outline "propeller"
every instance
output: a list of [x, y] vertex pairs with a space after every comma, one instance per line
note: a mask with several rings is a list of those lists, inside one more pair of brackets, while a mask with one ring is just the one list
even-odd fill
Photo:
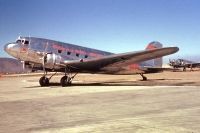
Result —
[[42, 52], [42, 59], [41, 57], [42, 61], [42, 65], [44, 73], [45, 73], [45, 63], [47, 60], [47, 53], [48, 55], [47, 51], [48, 45], [49, 45], [47, 41], [44, 52]]

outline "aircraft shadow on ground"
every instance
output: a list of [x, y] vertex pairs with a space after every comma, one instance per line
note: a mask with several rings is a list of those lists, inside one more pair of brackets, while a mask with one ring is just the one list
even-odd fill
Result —
[[[86, 83], [74, 83], [70, 86], [67, 87], [80, 86], [195, 86], [193, 85], [197, 86], [199, 86], [194, 83], [196, 82], [176, 82], [174, 81], [179, 81], [182, 79], [150, 79], [146, 81], [139, 80], [137, 81], [106, 81], [102, 82]], [[59, 87], [61, 86], [60, 83], [58, 83], [52, 82], [54, 83], [50, 83], [48, 87]], [[42, 87], [38, 85], [39, 86], [35, 86], [25, 87], [26, 88], [33, 88]], [[170, 83], [167, 81], [173, 81], [175, 82], [170, 82]]]

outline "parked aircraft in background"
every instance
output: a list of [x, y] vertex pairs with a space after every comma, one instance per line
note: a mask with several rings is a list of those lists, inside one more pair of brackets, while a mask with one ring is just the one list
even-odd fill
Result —
[[183, 71], [186, 71], [186, 68], [190, 68], [190, 71], [194, 70], [192, 68], [200, 67], [200, 63], [187, 60], [183, 59], [172, 59], [174, 60], [169, 60], [169, 65], [173, 67], [175, 69], [179, 68], [183, 68]]
[[[139, 74], [143, 77], [143, 81], [148, 79], [142, 74], [147, 73], [158, 72], [162, 70], [162, 56], [172, 54], [178, 51], [178, 47], [170, 47], [162, 48], [162, 44], [158, 42], [153, 42], [149, 44], [145, 50], [136, 52], [132, 52], [117, 54], [112, 53], [98, 50], [84, 47], [67, 43], [40, 38], [30, 37], [19, 37], [15, 42], [9, 43], [5, 45], [5, 51], [12, 56], [24, 62], [24, 66], [30, 68], [34, 70], [44, 70], [44, 75], [40, 78], [39, 82], [41, 86], [49, 86], [49, 80], [55, 75], [51, 75], [48, 79], [47, 72], [51, 71], [58, 72], [63, 72], [66, 74], [61, 78], [60, 82], [62, 86], [67, 86], [71, 85], [73, 79], [77, 73], [93, 73], [116, 74], [131, 74], [135, 73]], [[74, 75], [71, 74], [74, 73]]]

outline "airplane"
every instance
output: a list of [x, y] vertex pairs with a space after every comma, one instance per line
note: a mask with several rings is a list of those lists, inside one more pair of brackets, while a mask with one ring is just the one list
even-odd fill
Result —
[[174, 60], [169, 60], [169, 65], [173, 67], [174, 69], [183, 68], [183, 71], [186, 71], [186, 68], [190, 68], [190, 71], [194, 70], [191, 68], [200, 67], [200, 63], [187, 60], [183, 59], [172, 59]]
[[[78, 73], [90, 73], [113, 74], [123, 74], [123, 70], [126, 74], [140, 74], [144, 81], [148, 79], [142, 74], [147, 73], [151, 73], [158, 72], [162, 70], [162, 57], [176, 52], [180, 49], [177, 47], [170, 47], [162, 48], [162, 44], [158, 42], [151, 42], [145, 50], [135, 52], [131, 52], [116, 54], [109, 52], [94, 49], [76, 45], [42, 38], [30, 37], [20, 37], [14, 42], [8, 43], [4, 46], [4, 49], [7, 53], [23, 62], [25, 68], [30, 68], [35, 71], [36, 70], [42, 70], [44, 73], [39, 82], [40, 86], [49, 86], [49, 82], [52, 77], [58, 72], [63, 72], [64, 76], [61, 78], [60, 83], [62, 87], [69, 86], [71, 85], [74, 78]], [[56, 72], [48, 78], [47, 76], [47, 72]]]

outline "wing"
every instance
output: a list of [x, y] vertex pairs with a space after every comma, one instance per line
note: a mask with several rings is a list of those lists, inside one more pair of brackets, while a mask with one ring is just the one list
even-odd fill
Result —
[[72, 72], [73, 70], [80, 71], [99, 71], [107, 68], [108, 67], [121, 67], [126, 66], [131, 64], [140, 62], [152, 59], [157, 58], [174, 53], [178, 51], [179, 50], [178, 47], [167, 47], [165, 48], [161, 48], [152, 50], [148, 50], [142, 51], [125, 53], [119, 54], [115, 54], [98, 58], [91, 59], [78, 61], [63, 61], [61, 65], [67, 66], [71, 68]]

